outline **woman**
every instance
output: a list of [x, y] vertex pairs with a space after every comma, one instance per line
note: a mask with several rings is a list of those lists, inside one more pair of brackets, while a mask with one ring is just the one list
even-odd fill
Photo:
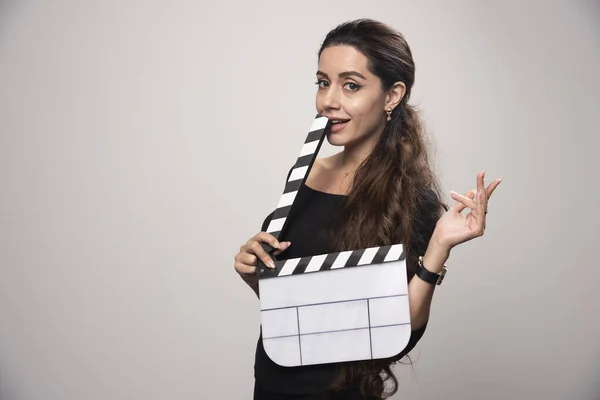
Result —
[[463, 195], [451, 192], [455, 202], [450, 208], [442, 203], [438, 183], [429, 164], [424, 132], [415, 109], [408, 103], [414, 82], [415, 68], [410, 49], [402, 35], [380, 22], [363, 19], [341, 24], [327, 35], [319, 52], [316, 103], [317, 112], [331, 119], [333, 123], [327, 138], [332, 145], [344, 147], [342, 151], [330, 157], [316, 160], [305, 183], [300, 189], [288, 219], [289, 229], [281, 242], [265, 232], [272, 214], [267, 217], [260, 232], [243, 245], [235, 258], [235, 269], [259, 296], [255, 271], [258, 257], [268, 266], [272, 259], [259, 245], [264, 241], [278, 250], [274, 253], [279, 260], [397, 243], [406, 245], [409, 297], [412, 333], [408, 346], [400, 354], [391, 359], [296, 367], [280, 367], [267, 357], [259, 336], [255, 367], [255, 399], [379, 399], [386, 396], [385, 385], [391, 383], [390, 395], [397, 391], [397, 380], [391, 372], [391, 365], [405, 356], [424, 334], [436, 282], [425, 275], [440, 274], [453, 247], [483, 234], [488, 200], [499, 183], [499, 178], [484, 188], [484, 171], [476, 175], [476, 188]]

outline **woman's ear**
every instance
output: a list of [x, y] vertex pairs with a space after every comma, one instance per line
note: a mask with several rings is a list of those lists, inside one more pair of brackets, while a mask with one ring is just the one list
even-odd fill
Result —
[[388, 91], [386, 96], [385, 109], [386, 110], [391, 108], [393, 110], [402, 100], [406, 92], [406, 86], [403, 82], [399, 81], [392, 85], [392, 86]]

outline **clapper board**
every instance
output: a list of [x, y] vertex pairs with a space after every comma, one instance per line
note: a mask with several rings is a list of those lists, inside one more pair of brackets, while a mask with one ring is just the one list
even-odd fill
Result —
[[[401, 243], [387, 246], [358, 249], [285, 260], [274, 260], [276, 269], [267, 268], [259, 259], [257, 269], [259, 288], [263, 346], [270, 359], [278, 365], [287, 367], [386, 358], [397, 356], [407, 345], [411, 334], [405, 250]], [[307, 178], [331, 123], [325, 116], [317, 115], [312, 124], [297, 161], [290, 174], [283, 193], [266, 231], [279, 239], [286, 228], [286, 220], [298, 191]], [[274, 249], [263, 242], [264, 249], [271, 255]]]

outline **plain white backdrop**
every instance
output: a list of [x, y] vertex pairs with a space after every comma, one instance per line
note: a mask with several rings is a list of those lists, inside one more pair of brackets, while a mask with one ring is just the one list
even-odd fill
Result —
[[412, 354], [414, 365], [397, 367], [401, 387], [396, 399], [600, 399], [600, 288], [598, 252], [598, 158], [600, 127], [600, 4], [596, 1], [341, 1], [218, 1], [9, 1], [0, 2], [0, 396], [1, 400], [251, 399], [254, 351], [259, 331], [258, 300], [233, 271], [233, 258], [241, 244], [258, 231], [265, 216], [274, 208], [314, 115], [316, 54], [326, 32], [342, 21], [362, 17], [378, 18], [405, 33], [418, 67], [412, 103], [420, 106], [435, 144], [436, 162], [448, 202], [450, 190], [464, 192], [474, 186], [476, 173], [485, 167], [488, 178], [505, 178], [490, 202], [487, 234], [454, 250], [445, 282], [436, 292], [428, 331]]

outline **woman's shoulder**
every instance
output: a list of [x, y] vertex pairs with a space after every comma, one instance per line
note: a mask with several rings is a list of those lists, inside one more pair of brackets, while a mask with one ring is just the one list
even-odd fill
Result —
[[328, 192], [330, 188], [330, 184], [332, 175], [332, 167], [331, 156], [326, 158], [319, 158], [315, 159], [312, 165], [309, 173], [305, 181], [305, 185], [316, 190], [323, 192]]
[[333, 162], [335, 155], [333, 156], [320, 158], [316, 158], [313, 163], [309, 177], [308, 177], [311, 181], [318, 180], [325, 174], [329, 173], [334, 170], [334, 164]]
[[449, 209], [449, 207], [443, 200], [440, 195], [439, 191], [436, 187], [432, 186], [428, 186], [422, 190], [419, 196], [418, 202], [419, 206], [419, 211], [424, 214], [432, 216], [437, 217], [441, 216], [441, 214]]

